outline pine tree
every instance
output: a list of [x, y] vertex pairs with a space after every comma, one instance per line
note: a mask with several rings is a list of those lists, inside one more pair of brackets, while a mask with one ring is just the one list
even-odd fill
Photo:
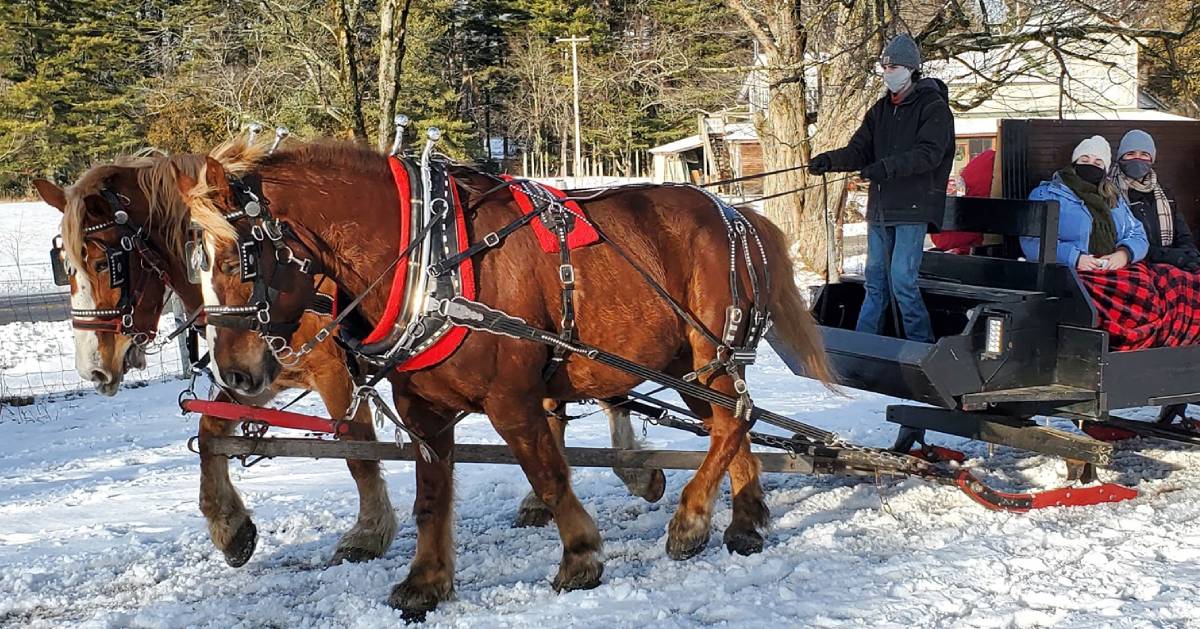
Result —
[[93, 162], [140, 146], [143, 135], [140, 99], [135, 89], [145, 48], [144, 35], [138, 29], [136, 9], [115, 0], [100, 0], [86, 3], [1, 0], [0, 14], [13, 16], [0, 27], [0, 39], [10, 47], [0, 58], [0, 72], [6, 85], [0, 95], [0, 150], [7, 154], [5, 162], [14, 172], [7, 177], [40, 175], [67, 179]]

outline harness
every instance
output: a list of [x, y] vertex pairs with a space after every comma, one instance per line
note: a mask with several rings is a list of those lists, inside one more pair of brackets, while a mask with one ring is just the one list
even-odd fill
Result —
[[[110, 286], [120, 292], [117, 303], [113, 308], [95, 309], [70, 309], [70, 315], [73, 329], [101, 333], [123, 334], [131, 337], [135, 345], [145, 348], [157, 337], [157, 328], [141, 330], [136, 327], [133, 315], [141, 304], [150, 275], [143, 275], [135, 286], [131, 276], [130, 255], [136, 253], [142, 271], [151, 272], [169, 288], [170, 283], [163, 258], [149, 242], [144, 226], [131, 224], [125, 208], [129, 203], [129, 199], [108, 189], [101, 189], [100, 194], [113, 212], [113, 220], [84, 228], [85, 240], [97, 243], [104, 251]], [[55, 285], [70, 286], [70, 275], [76, 271], [65, 268], [63, 246], [61, 235], [52, 239], [51, 264]], [[119, 234], [118, 244], [115, 248], [103, 239], [88, 237], [107, 230], [116, 230]]]
[[[497, 247], [512, 233], [540, 218], [544, 226], [553, 233], [557, 242], [560, 258], [558, 277], [561, 287], [561, 314], [559, 339], [566, 344], [574, 339], [576, 311], [574, 302], [575, 272], [571, 259], [568, 238], [577, 220], [582, 220], [566, 208], [564, 200], [542, 185], [530, 180], [507, 179], [506, 187], [529, 198], [534, 206], [533, 210], [521, 216], [498, 231], [487, 234], [482, 241], [476, 243], [457, 255], [446, 259], [430, 267], [429, 273], [437, 277], [466, 260], [481, 252]], [[543, 380], [549, 381], [564, 361], [568, 353], [564, 345], [554, 345], [551, 360], [543, 369]], [[494, 188], [484, 194], [481, 200], [498, 189]], [[445, 317], [439, 305], [439, 315]]]
[[411, 362], [428, 352], [439, 355], [428, 356], [430, 364], [441, 359], [440, 351], [433, 348], [456, 346], [464, 335], [435, 309], [438, 301], [459, 295], [474, 295], [474, 277], [468, 256], [461, 255], [468, 244], [465, 222], [447, 162], [434, 157], [429, 147], [423, 153], [418, 164], [407, 157], [390, 157], [389, 162], [403, 202], [408, 201], [408, 224], [402, 225], [401, 240], [405, 245], [401, 253], [384, 317], [370, 334], [358, 339], [350, 326], [339, 326], [338, 334], [340, 342], [351, 351], [377, 367], [410, 369], [428, 366]]
[[[274, 321], [271, 315], [271, 304], [295, 287], [295, 274], [279, 271], [293, 265], [298, 273], [311, 276], [314, 272], [312, 259], [297, 257], [291, 243], [304, 246], [289, 225], [273, 217], [269, 210], [269, 202], [262, 193], [260, 180], [256, 174], [241, 178], [229, 177], [229, 184], [240, 209], [225, 215], [225, 219], [236, 226], [241, 220], [252, 223], [248, 235], [239, 234], [237, 245], [241, 282], [253, 284], [249, 303], [240, 306], [204, 305], [206, 324], [220, 327], [256, 331], [265, 341], [277, 359], [286, 364], [295, 364], [294, 352], [289, 345], [291, 337], [300, 325], [299, 318], [294, 321]], [[213, 263], [194, 237], [189, 242], [189, 267], [207, 269]], [[264, 251], [274, 259], [269, 271], [264, 273], [261, 264]]]

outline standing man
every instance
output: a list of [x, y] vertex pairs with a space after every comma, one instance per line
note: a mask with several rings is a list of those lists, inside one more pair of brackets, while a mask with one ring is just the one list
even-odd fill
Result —
[[888, 92], [872, 106], [847, 146], [812, 158], [809, 169], [814, 176], [833, 171], [857, 171], [870, 182], [867, 217], [869, 222], [866, 273], [866, 295], [855, 329], [881, 335], [889, 299], [894, 298], [899, 309], [906, 339], [932, 343], [934, 339], [929, 316], [916, 283], [928, 224], [940, 225], [944, 213], [947, 181], [953, 163], [954, 131], [946, 84], [937, 79], [920, 77], [920, 51], [911, 36], [902, 33], [888, 44], [879, 60]]

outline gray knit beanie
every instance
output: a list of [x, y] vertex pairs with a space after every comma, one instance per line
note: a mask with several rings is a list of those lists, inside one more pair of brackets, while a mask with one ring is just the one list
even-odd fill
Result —
[[1126, 133], [1121, 140], [1117, 154], [1118, 160], [1130, 151], [1144, 151], [1150, 154], [1152, 162], [1156, 161], [1156, 149], [1154, 141], [1151, 135], [1144, 131], [1139, 129], [1133, 129]]
[[880, 58], [880, 65], [895, 65], [904, 66], [914, 70], [920, 67], [921, 61], [919, 49], [914, 39], [909, 34], [900, 34], [894, 38], [887, 44]]

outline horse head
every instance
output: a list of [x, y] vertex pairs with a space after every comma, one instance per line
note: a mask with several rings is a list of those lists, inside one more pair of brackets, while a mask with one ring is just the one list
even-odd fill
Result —
[[150, 215], [151, 200], [139, 184], [138, 171], [152, 165], [152, 159], [127, 160], [123, 165], [107, 165], [95, 167], [84, 173], [76, 183], [65, 190], [48, 181], [38, 180], [33, 183], [44, 201], [63, 212], [61, 245], [56, 241], [51, 254], [57, 283], [70, 285], [71, 316], [76, 350], [76, 369], [84, 379], [93, 382], [97, 391], [110, 396], [115, 394], [129, 368], [145, 368], [145, 348], [155, 337], [167, 286], [166, 271], [162, 257], [148, 243], [144, 226]]
[[190, 208], [194, 236], [189, 240], [187, 257], [190, 269], [202, 287], [207, 324], [207, 338], [218, 382], [242, 395], [255, 396], [265, 392], [282, 370], [300, 358], [290, 344], [302, 316], [317, 294], [316, 259], [309, 246], [297, 235], [300, 228], [285, 221], [263, 193], [257, 174], [249, 167], [227, 169], [221, 162], [209, 156], [201, 173], [195, 178], [186, 173], [176, 173], [178, 188]]

